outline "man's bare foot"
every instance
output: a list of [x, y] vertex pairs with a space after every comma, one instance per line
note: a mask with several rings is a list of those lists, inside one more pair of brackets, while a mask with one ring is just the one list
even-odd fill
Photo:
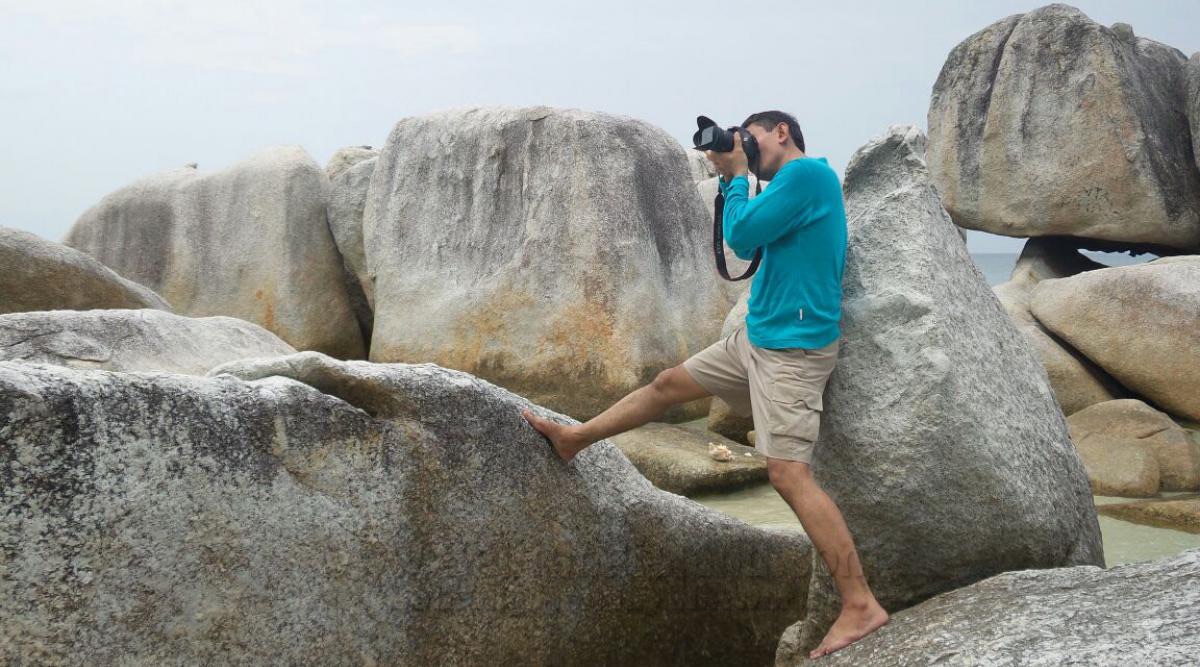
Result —
[[533, 414], [529, 409], [523, 409], [522, 414], [527, 421], [550, 441], [558, 455], [564, 462], [568, 462], [588, 445], [577, 433], [578, 426], [561, 424], [545, 419]]
[[843, 607], [839, 616], [818, 647], [810, 652], [810, 658], [817, 658], [838, 650], [866, 636], [888, 622], [890, 616], [873, 598], [870, 604], [862, 608]]

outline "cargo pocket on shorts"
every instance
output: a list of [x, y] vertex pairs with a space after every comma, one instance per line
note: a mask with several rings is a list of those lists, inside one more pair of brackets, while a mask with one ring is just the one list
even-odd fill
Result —
[[766, 408], [768, 425], [772, 434], [792, 437], [811, 442], [815, 442], [819, 435], [820, 425], [823, 408], [822, 393], [811, 386], [796, 378], [784, 377], [769, 384], [767, 392], [769, 400]]

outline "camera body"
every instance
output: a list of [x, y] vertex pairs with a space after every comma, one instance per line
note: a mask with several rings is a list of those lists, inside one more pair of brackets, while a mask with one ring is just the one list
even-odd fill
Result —
[[711, 119], [705, 116], [698, 116], [697, 120], [698, 130], [693, 136], [694, 149], [703, 151], [710, 150], [717, 152], [731, 152], [734, 147], [734, 133], [740, 135], [743, 151], [745, 152], [750, 170], [757, 174], [760, 153], [756, 138], [747, 130], [739, 126], [723, 129]]

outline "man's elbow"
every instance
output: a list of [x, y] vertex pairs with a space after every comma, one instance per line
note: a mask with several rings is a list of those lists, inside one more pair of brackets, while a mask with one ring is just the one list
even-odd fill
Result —
[[736, 234], [725, 237], [726, 244], [740, 257], [746, 255], [751, 255], [758, 246], [743, 235]]

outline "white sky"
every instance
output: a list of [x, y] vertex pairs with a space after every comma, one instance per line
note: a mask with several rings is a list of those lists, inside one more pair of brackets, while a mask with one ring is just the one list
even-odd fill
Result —
[[[698, 113], [733, 125], [754, 111], [777, 107], [798, 115], [811, 155], [825, 156], [840, 172], [855, 149], [893, 123], [925, 124], [929, 94], [946, 55], [959, 41], [997, 19], [1046, 3], [1014, 1], [895, 1], [639, 2], [404, 2], [164, 1], [44, 2], [0, 0], [0, 223], [58, 240], [82, 212], [106, 194], [142, 176], [195, 161], [203, 171], [222, 168], [270, 145], [301, 144], [322, 167], [337, 147], [361, 144], [381, 146], [396, 119], [467, 104], [552, 105], [627, 114], [654, 123], [689, 145]], [[1082, 0], [1075, 4], [1099, 23], [1130, 22], [1136, 32], [1191, 53], [1200, 50], [1200, 3], [1196, 0]], [[1019, 251], [1020, 241], [971, 232], [972, 251]]]

